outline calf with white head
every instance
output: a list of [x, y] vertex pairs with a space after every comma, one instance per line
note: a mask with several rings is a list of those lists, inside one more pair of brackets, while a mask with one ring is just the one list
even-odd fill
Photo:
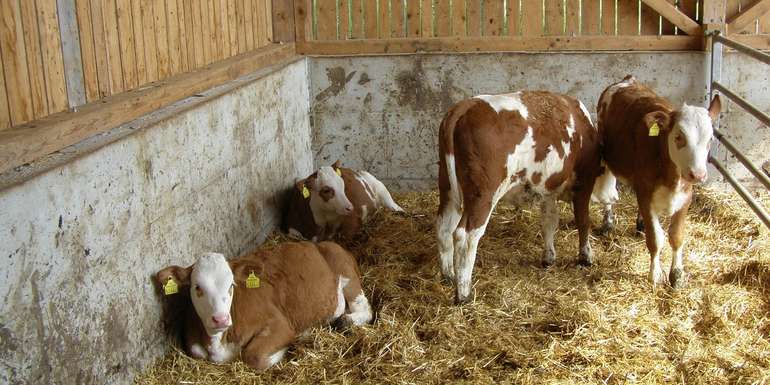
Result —
[[296, 185], [288, 194], [288, 206], [284, 214], [282, 226], [283, 230], [296, 238], [317, 241], [331, 239], [339, 234], [343, 240], [349, 240], [357, 233], [370, 214], [382, 207], [401, 212], [403, 210], [393, 199], [383, 183], [367, 172], [340, 167], [340, 162], [336, 161], [333, 165], [321, 167], [316, 172], [304, 179], [297, 181]]
[[711, 102], [708, 109], [684, 104], [678, 110], [667, 100], [629, 75], [621, 81], [610, 86], [602, 93], [598, 106], [598, 126], [603, 144], [602, 158], [610, 170], [619, 180], [632, 186], [636, 194], [640, 217], [643, 223], [647, 247], [651, 257], [649, 277], [654, 286], [660, 284], [666, 280], [660, 262], [660, 254], [664, 235], [659, 216], [671, 216], [668, 234], [673, 253], [669, 282], [674, 288], [684, 285], [685, 279], [683, 251], [686, 215], [692, 198], [692, 185], [707, 180], [707, 159], [713, 135], [712, 120], [717, 117], [722, 108], [718, 95]]
[[196, 263], [186, 268], [170, 266], [158, 272], [156, 277], [168, 299], [170, 313], [181, 312], [182, 320], [176, 320], [177, 326], [181, 326], [185, 349], [192, 356], [220, 363], [230, 361], [239, 355], [249, 365], [258, 369], [268, 368], [281, 360], [289, 344], [305, 330], [316, 325], [339, 321], [345, 325], [361, 325], [369, 322], [372, 317], [371, 309], [362, 289], [358, 267], [353, 256], [337, 244], [325, 241], [318, 244], [290, 242], [229, 261], [217, 253], [208, 253], [200, 257]]

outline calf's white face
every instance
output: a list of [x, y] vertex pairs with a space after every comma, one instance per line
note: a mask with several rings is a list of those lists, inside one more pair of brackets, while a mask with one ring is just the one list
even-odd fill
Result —
[[199, 258], [192, 271], [190, 285], [190, 294], [194, 307], [208, 334], [212, 335], [224, 331], [232, 325], [230, 314], [234, 288], [234, 278], [231, 268], [222, 254], [216, 253], [208, 253]]
[[353, 212], [353, 206], [345, 193], [345, 184], [343, 178], [337, 173], [333, 167], [327, 166], [323, 166], [317, 172], [317, 176], [312, 187], [314, 193], [310, 196], [310, 205], [326, 212], [334, 212], [339, 215], [347, 215]]
[[679, 170], [680, 176], [687, 181], [693, 183], [704, 182], [707, 178], [707, 160], [713, 135], [712, 119], [716, 118], [721, 108], [718, 96], [712, 101], [708, 110], [704, 108], [685, 105], [678, 111], [670, 133], [668, 137], [668, 143], [669, 155]]

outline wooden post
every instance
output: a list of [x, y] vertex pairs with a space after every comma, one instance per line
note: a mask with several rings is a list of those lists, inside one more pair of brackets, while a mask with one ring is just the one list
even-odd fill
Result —
[[273, 43], [282, 42], [291, 42], [295, 41], [295, 27], [294, 0], [272, 0], [272, 17], [273, 39]]
[[[702, 23], [704, 32], [718, 30], [725, 34], [726, 31], [725, 23], [726, 15], [726, 4], [727, 0], [704, 0], [703, 5], [703, 16]], [[711, 51], [711, 36], [704, 36], [703, 46], [705, 51]]]
[[305, 41], [312, 40], [312, 0], [294, 0], [294, 9], [295, 39], [299, 44], [300, 47]]

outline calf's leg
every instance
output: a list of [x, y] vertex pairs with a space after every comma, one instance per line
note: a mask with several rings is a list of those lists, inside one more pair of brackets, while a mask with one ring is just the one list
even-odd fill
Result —
[[440, 260], [440, 265], [442, 276], [447, 282], [452, 282], [455, 276], [454, 271], [454, 245], [453, 234], [456, 229], [462, 214], [459, 206], [452, 201], [441, 204], [442, 208], [440, 211], [436, 221], [436, 230]]
[[491, 194], [481, 194], [477, 196], [465, 197], [466, 204], [458, 226], [454, 232], [454, 241], [455, 297], [455, 304], [467, 303], [470, 299], [472, 272], [474, 265], [479, 241], [484, 233], [494, 205]]
[[583, 188], [575, 191], [573, 195], [573, 210], [578, 231], [579, 241], [579, 256], [578, 263], [585, 266], [589, 266], [592, 265], [592, 251], [589, 239], [590, 225], [591, 227], [589, 212], [590, 195], [591, 189]]
[[541, 204], [541, 222], [544, 244], [544, 249], [542, 263], [545, 266], [551, 266], [555, 261], [555, 254], [554, 239], [555, 233], [558, 227], [559, 217], [556, 196], [550, 195], [544, 195]]
[[669, 282], [672, 287], [676, 289], [684, 286], [686, 282], [686, 275], [684, 270], [683, 251], [683, 247], [685, 234], [686, 220], [686, 216], [690, 203], [690, 198], [679, 211], [675, 212], [671, 218], [671, 222], [669, 226], [669, 242], [672, 249], [672, 263], [669, 275]]
[[651, 200], [650, 196], [641, 197], [637, 192], [637, 198], [639, 206], [639, 212], [643, 220], [645, 229], [644, 233], [647, 247], [651, 257], [649, 277], [653, 287], [665, 282], [665, 276], [661, 268], [660, 257], [661, 246], [663, 242], [664, 233], [659, 221], [657, 214], [652, 211], [650, 204]]
[[296, 334], [285, 317], [281, 314], [277, 308], [274, 308], [270, 311], [276, 311], [276, 316], [268, 320], [263, 328], [256, 331], [256, 333], [242, 350], [241, 356], [244, 362], [249, 366], [258, 370], [264, 370], [269, 368], [281, 361], [287, 349], [287, 346], [295, 339]]
[[369, 323], [372, 319], [372, 311], [369, 302], [362, 289], [360, 280], [358, 276], [354, 275], [348, 279], [347, 283], [343, 288], [343, 293], [346, 303], [346, 311], [342, 317], [342, 322], [346, 325], [359, 326]]

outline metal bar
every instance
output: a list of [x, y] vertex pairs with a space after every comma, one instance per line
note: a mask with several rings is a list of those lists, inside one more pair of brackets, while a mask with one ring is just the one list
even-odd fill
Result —
[[712, 89], [719, 91], [726, 96], [763, 123], [766, 126], [770, 127], [770, 116], [769, 116], [747, 101], [733, 92], [729, 89], [717, 81], [712, 82]]
[[712, 37], [714, 41], [720, 43], [752, 57], [767, 64], [770, 64], [770, 55], [764, 53], [751, 47], [735, 41], [724, 37], [720, 34], [716, 34]]
[[734, 146], [734, 144], [725, 137], [722, 133], [715, 129], [714, 130], [714, 136], [724, 144], [728, 151], [734, 155], [765, 187], [770, 190], [770, 179], [760, 170]]
[[[705, 101], [708, 106], [715, 96], [715, 91], [713, 87], [714, 82], [721, 81], [721, 73], [723, 57], [723, 46], [719, 44], [713, 39], [710, 39], [711, 49], [710, 63], [709, 63], [708, 100]], [[715, 146], [712, 146], [710, 153], [711, 155], [715, 155], [719, 150], [719, 142], [717, 142]], [[714, 130], [718, 129], [720, 126], [720, 118], [721, 114], [719, 114], [714, 121]], [[712, 37], [719, 34], [718, 30], [707, 33], [709, 34], [706, 35]]]
[[766, 226], [766, 227], [770, 229], [770, 215], [758, 203], [744, 187], [727, 172], [722, 164], [713, 157], [709, 156], [709, 162], [714, 165], [717, 170], [719, 171], [738, 193]]

